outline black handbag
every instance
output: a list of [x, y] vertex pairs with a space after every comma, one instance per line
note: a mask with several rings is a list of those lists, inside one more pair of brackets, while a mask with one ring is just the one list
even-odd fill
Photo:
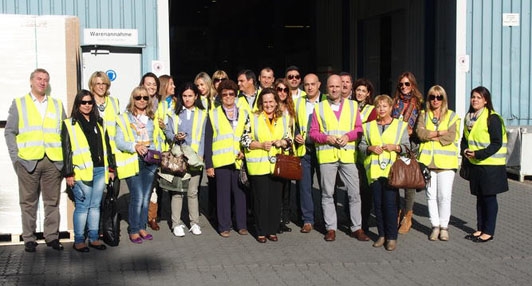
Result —
[[107, 245], [112, 246], [118, 246], [120, 239], [120, 221], [118, 213], [117, 198], [119, 191], [117, 188], [119, 184], [115, 184], [113, 181], [109, 181], [107, 188], [107, 192], [100, 209], [100, 232], [102, 239]]
[[461, 166], [459, 172], [460, 177], [461, 177], [469, 182], [470, 178], [471, 164], [467, 158], [463, 157], [462, 158]]

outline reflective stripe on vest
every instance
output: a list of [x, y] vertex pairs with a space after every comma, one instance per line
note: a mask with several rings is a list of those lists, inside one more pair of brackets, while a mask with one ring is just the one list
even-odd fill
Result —
[[[380, 135], [379, 126], [375, 120], [365, 124], [364, 133], [368, 146], [382, 146], [385, 144], [390, 144], [399, 145], [402, 137], [406, 129], [407, 124], [401, 120], [393, 119], [389, 127]], [[364, 161], [367, 176], [369, 184], [381, 177], [387, 178], [392, 164], [397, 159], [397, 152], [392, 152], [384, 151], [382, 154], [378, 155], [371, 152], [367, 156]], [[386, 164], [385, 169], [381, 168], [381, 164]]]
[[213, 152], [212, 157], [213, 167], [216, 168], [233, 164], [239, 169], [241, 165], [241, 160], [235, 160], [240, 151], [240, 139], [244, 131], [245, 123], [248, 115], [245, 109], [238, 111], [237, 125], [233, 130], [233, 127], [227, 118], [221, 106], [209, 111], [209, 116], [213, 131], [212, 152]]
[[[274, 125], [274, 132], [272, 135], [265, 120], [269, 120], [261, 113], [258, 115], [254, 114], [252, 119], [250, 120], [251, 124], [251, 133], [252, 139], [261, 142], [277, 140], [283, 139], [289, 131], [288, 128], [288, 118], [283, 115], [280, 119], [279, 117]], [[246, 149], [246, 160], [248, 171], [250, 175], [260, 175], [271, 174], [275, 166], [275, 163], [270, 162], [269, 158], [274, 157], [278, 154], [282, 153], [282, 149], [272, 146], [269, 152], [261, 149], [250, 150]], [[282, 124], [277, 124], [282, 119]]]
[[[459, 132], [456, 132], [454, 143], [444, 146], [438, 141], [429, 140], [420, 144], [420, 149], [418, 159], [420, 162], [428, 166], [433, 162], [438, 169], [458, 169], [458, 150]], [[439, 131], [449, 130], [451, 126], [455, 125], [459, 128], [460, 118], [452, 111], [449, 110], [439, 124], [438, 129]], [[429, 119], [434, 117], [431, 110], [428, 114], [424, 111], [421, 112], [425, 114], [425, 122], [424, 122], [426, 130], [431, 131], [436, 131], [437, 129], [435, 124]]]
[[[470, 131], [464, 126], [464, 135], [467, 139], [468, 145], [470, 150], [474, 151], [484, 149], [490, 144], [490, 138], [488, 130], [487, 120], [488, 120], [489, 111], [485, 108], [482, 113], [478, 118]], [[477, 165], [506, 165], [507, 145], [507, 137], [506, 130], [503, 118], [497, 113], [492, 112], [490, 113], [498, 116], [501, 122], [502, 128], [502, 138], [503, 140], [501, 148], [493, 155], [483, 160], [474, 159], [470, 159], [470, 163]]]
[[[72, 124], [72, 119], [67, 119], [64, 121], [70, 138], [72, 153], [72, 163], [74, 167], [75, 180], [88, 181], [93, 181], [93, 164], [90, 147], [82, 129], [79, 123]], [[98, 124], [98, 128], [100, 131], [103, 149], [105, 173], [105, 183], [108, 184], [108, 173], [107, 148], [103, 134], [103, 128]]]
[[41, 160], [45, 155], [52, 161], [63, 161], [61, 139], [60, 137], [63, 113], [63, 107], [61, 101], [47, 96], [48, 102], [44, 119], [42, 117], [29, 94], [15, 100], [19, 117], [19, 125], [18, 123], [19, 132], [16, 137], [18, 151], [18, 155], [21, 159], [28, 160]]
[[[139, 172], [138, 156], [136, 152], [131, 153], [119, 151], [117, 148], [115, 156], [117, 171], [117, 175], [119, 179], [122, 179], [134, 176]], [[117, 117], [117, 123], [123, 134], [125, 142], [131, 143], [135, 143], [135, 138], [132, 130], [130, 126], [130, 121], [128, 115], [130, 113], [125, 113]]]
[[[325, 100], [317, 104], [314, 111], [316, 113], [321, 133], [334, 136], [339, 137], [353, 130], [356, 122], [356, 118], [358, 107], [356, 102], [351, 100], [344, 100], [339, 121], [337, 118], [330, 105], [329, 101]], [[343, 163], [354, 163], [356, 154], [356, 141], [348, 142], [346, 146], [339, 148], [326, 144], [316, 144], [318, 161], [320, 164], [325, 163], [330, 163], [339, 161]]]

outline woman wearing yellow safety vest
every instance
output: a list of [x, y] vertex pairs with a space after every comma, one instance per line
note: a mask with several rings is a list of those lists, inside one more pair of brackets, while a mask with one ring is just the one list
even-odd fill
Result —
[[245, 148], [245, 157], [252, 189], [253, 207], [254, 215], [257, 231], [257, 241], [264, 244], [268, 239], [272, 241], [277, 241], [278, 237], [276, 235], [279, 225], [281, 213], [282, 193], [282, 187], [283, 181], [271, 175], [274, 168], [276, 155], [292, 147], [291, 132], [289, 126], [289, 118], [283, 114], [279, 107], [280, 101], [279, 97], [274, 89], [270, 88], [266, 88], [262, 90], [257, 99], [257, 105], [258, 109], [249, 119], [249, 124], [241, 139], [242, 146]]
[[140, 86], [134, 88], [131, 94], [130, 100], [125, 113], [118, 117], [117, 124], [116, 144], [119, 151], [116, 155], [117, 167], [117, 174], [120, 179], [126, 179], [130, 194], [130, 200], [128, 216], [129, 224], [128, 232], [130, 241], [139, 244], [146, 240], [154, 239], [152, 235], [146, 232], [146, 225], [148, 214], [148, 205], [155, 173], [157, 168], [157, 164], [152, 164], [144, 161], [143, 157], [151, 150], [161, 151], [162, 132], [159, 128], [158, 124], [154, 124], [154, 113], [151, 104], [152, 99], [149, 95], [145, 87]]
[[[82, 90], [75, 96], [71, 117], [63, 121], [63, 127], [61, 133], [62, 148], [64, 165], [63, 172], [68, 187], [72, 188], [75, 202], [75, 209], [73, 214], [74, 236], [74, 250], [81, 252], [88, 252], [90, 247], [100, 250], [105, 250], [106, 246], [99, 240], [99, 228], [100, 206], [104, 189], [109, 179], [114, 179], [114, 164], [107, 134], [103, 131], [102, 120], [99, 115], [94, 97], [88, 90]], [[89, 240], [88, 246], [85, 242], [87, 235]]]
[[[160, 83], [158, 77], [153, 73], [149, 72], [144, 74], [138, 86], [142, 86], [146, 88], [150, 97], [152, 101], [152, 108], [155, 113], [157, 110], [159, 99], [159, 89]], [[148, 224], [152, 230], [158, 231], [160, 228], [157, 222], [158, 202], [158, 198], [160, 198], [160, 191], [155, 191], [158, 189], [154, 187], [154, 190], [151, 195], [150, 200], [148, 212]], [[154, 179], [154, 184], [158, 183]]]
[[464, 121], [464, 133], [461, 142], [461, 154], [471, 163], [470, 176], [470, 193], [476, 197], [477, 227], [476, 231], [464, 237], [475, 242], [485, 242], [493, 240], [498, 210], [497, 194], [508, 191], [508, 183], [506, 169], [507, 139], [504, 121], [500, 115], [494, 111], [490, 93], [487, 88], [480, 86], [471, 91], [470, 107]]
[[[275, 81], [274, 86], [278, 95], [280, 99], [280, 103], [279, 107], [283, 113], [284, 116], [288, 116], [289, 120], [289, 126], [291, 131], [294, 131], [294, 128], [296, 116], [294, 100], [290, 94], [288, 82], [285, 78], [280, 78]], [[283, 184], [282, 193], [282, 202], [281, 219], [279, 227], [279, 233], [287, 232], [291, 232], [291, 228], [287, 226], [290, 222], [290, 216], [291, 212], [290, 208], [291, 204], [290, 196], [291, 190], [291, 180], [284, 180]], [[293, 137], [293, 134], [290, 136]]]
[[404, 121], [395, 119], [391, 117], [393, 102], [391, 98], [387, 95], [380, 95], [375, 98], [375, 108], [377, 112], [378, 119], [364, 124], [364, 134], [359, 144], [360, 152], [366, 153], [366, 157], [364, 163], [369, 184], [373, 193], [374, 209], [377, 222], [377, 226], [379, 238], [373, 245], [375, 247], [381, 247], [386, 243], [386, 250], [391, 251], [395, 250], [396, 246], [398, 233], [397, 224], [397, 214], [398, 206], [396, 198], [397, 198], [398, 189], [388, 186], [388, 177], [391, 165], [395, 162], [399, 153], [405, 152], [405, 147], [410, 147], [407, 125]]
[[455, 173], [458, 166], [458, 147], [460, 120], [459, 116], [448, 108], [448, 99], [445, 90], [440, 85], [435, 85], [429, 89], [425, 109], [419, 115], [416, 129], [416, 133], [421, 142], [419, 151], [418, 160], [430, 169], [431, 179], [430, 183], [427, 188], [426, 196], [432, 230], [428, 240], [435, 241], [439, 239], [443, 241], [449, 240], [448, 225], [451, 213], [451, 204], [452, 190]]
[[[357, 102], [361, 118], [363, 124], [374, 120], [377, 118], [377, 114], [373, 104], [374, 88], [372, 83], [369, 79], [363, 78], [358, 78], [353, 85], [354, 95], [354, 99]], [[372, 203], [372, 193], [369, 187], [364, 166], [363, 165], [365, 154], [364, 152], [357, 152], [357, 156], [356, 165], [358, 170], [359, 178], [361, 205], [362, 228], [366, 233], [369, 232], [369, 227], [368, 222], [371, 215]]]
[[206, 172], [208, 177], [213, 179], [216, 185], [213, 189], [216, 201], [216, 210], [218, 221], [218, 231], [223, 238], [229, 237], [232, 226], [232, 210], [234, 207], [234, 213], [235, 223], [234, 228], [240, 235], [244, 235], [248, 234], [247, 228], [246, 197], [246, 193], [239, 183], [239, 173], [243, 163], [244, 155], [241, 149], [240, 139], [244, 131], [245, 123], [249, 115], [246, 109], [238, 109], [235, 101], [238, 90], [237, 84], [231, 80], [225, 80], [219, 84], [218, 91], [222, 104], [209, 112], [209, 123], [206, 124], [205, 137], [205, 158]]
[[[420, 110], [422, 109], [423, 96], [418, 87], [416, 79], [413, 73], [409, 72], [403, 72], [398, 78], [398, 83], [395, 91], [392, 117], [404, 121], [407, 125], [407, 129], [412, 147], [412, 151], [417, 152], [419, 141], [416, 136], [414, 130]], [[401, 210], [398, 215], [399, 225], [399, 234], [406, 234], [410, 229], [412, 225], [413, 209], [414, 208], [416, 189], [404, 189], [404, 209]], [[398, 193], [398, 201], [400, 199]]]
[[[205, 126], [208, 111], [204, 107], [197, 88], [192, 82], [187, 82], [181, 86], [176, 94], [176, 101], [175, 108], [168, 118], [165, 130], [166, 138], [175, 144], [188, 145], [199, 157], [203, 158], [204, 153], [205, 135]], [[165, 189], [172, 191], [171, 207], [172, 215], [172, 225], [174, 236], [181, 237], [185, 235], [185, 226], [181, 218], [183, 196], [186, 195], [187, 199], [190, 223], [190, 232], [195, 235], [199, 235], [202, 233], [199, 224], [199, 214], [198, 189], [203, 172], [203, 168], [193, 168], [189, 167], [188, 173], [192, 176], [188, 181], [188, 186], [183, 183], [182, 188], [170, 189], [173, 186], [161, 186]]]

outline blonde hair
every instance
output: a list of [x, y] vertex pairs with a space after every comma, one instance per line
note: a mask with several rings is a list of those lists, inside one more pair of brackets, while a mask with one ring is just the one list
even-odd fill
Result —
[[132, 90], [129, 102], [126, 108], [127, 111], [134, 115], [137, 115], [137, 110], [134, 103], [135, 101], [134, 97], [139, 96], [145, 96], [149, 97], [148, 104], [146, 108], [146, 115], [151, 119], [155, 118], [154, 117], [154, 112], [152, 107], [153, 103], [153, 99], [152, 98], [149, 94], [147, 90], [144, 86], [140, 86], [136, 87]]
[[92, 93], [94, 93], [94, 87], [96, 84], [96, 80], [97, 78], [101, 78], [102, 81], [107, 87], [106, 91], [105, 96], [108, 96], [110, 94], [109, 90], [111, 86], [111, 82], [109, 78], [105, 72], [101, 71], [95, 71], [90, 77], [88, 83], [89, 88]]
[[442, 86], [438, 85], [434, 85], [428, 90], [427, 94], [427, 98], [425, 108], [425, 112], [427, 112], [431, 109], [429, 96], [432, 95], [439, 95], [443, 96], [443, 100], [442, 101], [440, 117], [441, 117], [445, 116], [448, 110], [448, 100], [447, 95], [445, 90]]

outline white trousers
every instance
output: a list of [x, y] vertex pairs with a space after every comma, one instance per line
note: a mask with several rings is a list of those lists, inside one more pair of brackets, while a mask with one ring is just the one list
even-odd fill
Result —
[[431, 170], [431, 180], [430, 185], [427, 189], [426, 194], [428, 208], [429, 212], [430, 220], [432, 227], [442, 227], [447, 228], [448, 226], [451, 213], [451, 204], [452, 190], [455, 173], [453, 170], [448, 170], [437, 172]]

